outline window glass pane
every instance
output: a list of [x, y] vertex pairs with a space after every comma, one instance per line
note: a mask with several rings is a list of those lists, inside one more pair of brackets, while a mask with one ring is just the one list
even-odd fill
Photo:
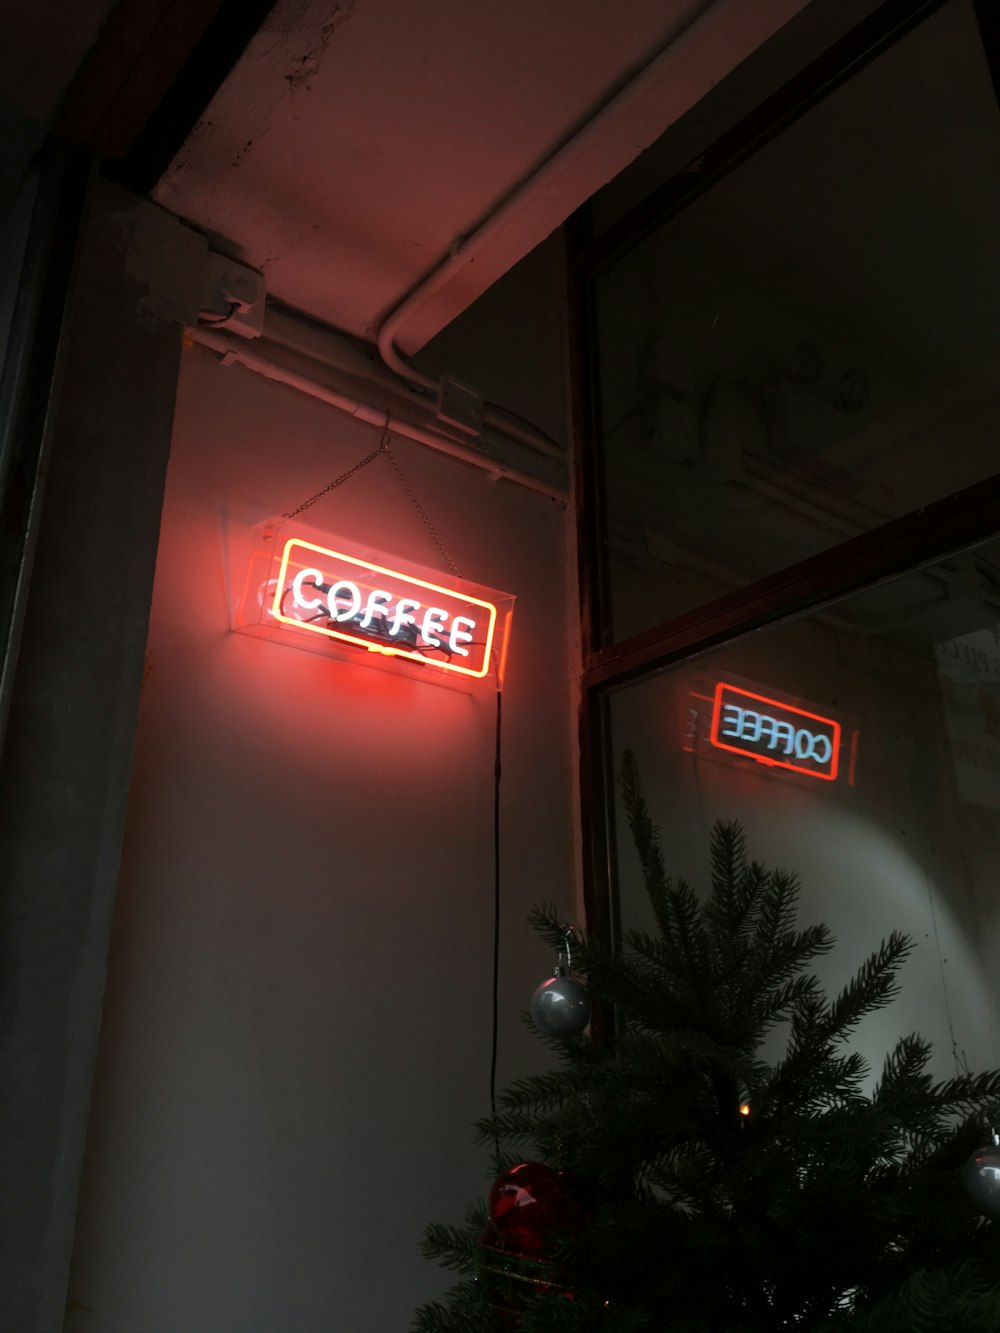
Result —
[[596, 279], [601, 428], [608, 498], [612, 628], [615, 640], [649, 627], [997, 472], [1000, 412], [1000, 117], [970, 3], [956, 0], [935, 14]]
[[[1000, 541], [841, 603], [830, 611], [783, 625], [616, 692], [610, 700], [616, 767], [625, 748], [636, 754], [654, 818], [661, 824], [666, 869], [700, 888], [708, 879], [708, 836], [715, 820], [742, 822], [753, 859], [798, 873], [802, 884], [801, 924], [825, 921], [839, 945], [815, 967], [825, 986], [835, 991], [893, 928], [909, 934], [917, 945], [902, 974], [902, 995], [892, 1006], [864, 1021], [857, 1044], [877, 1071], [895, 1037], [916, 1030], [935, 1044], [935, 1071], [944, 1078], [968, 1062], [973, 1069], [1000, 1066], [1000, 659]], [[621, 916], [624, 928], [650, 926], [650, 916], [620, 800], [616, 795]]]

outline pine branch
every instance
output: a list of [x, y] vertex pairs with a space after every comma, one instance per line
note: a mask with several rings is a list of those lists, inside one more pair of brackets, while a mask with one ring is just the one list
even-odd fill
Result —
[[[717, 825], [711, 838], [711, 891], [704, 897], [668, 875], [633, 757], [626, 754], [622, 778], [626, 808], [657, 928], [652, 933], [629, 932], [619, 953], [582, 934], [573, 955], [594, 999], [616, 1007], [614, 1046], [548, 1040], [554, 1067], [512, 1083], [499, 1098], [498, 1113], [477, 1123], [480, 1142], [503, 1144], [498, 1170], [526, 1157], [564, 1168], [576, 1182], [587, 1221], [560, 1241], [557, 1256], [576, 1294], [570, 1301], [556, 1288], [518, 1301], [522, 1333], [829, 1333], [1000, 1333], [995, 1224], [981, 1222], [960, 1187], [959, 1168], [1000, 1116], [1000, 1074], [967, 1075], [935, 1083], [928, 1074], [929, 1048], [918, 1036], [904, 1038], [887, 1057], [874, 1093], [866, 1094], [867, 1066], [848, 1040], [863, 1017], [893, 1000], [910, 941], [891, 934], [831, 1001], [809, 969], [834, 944], [825, 926], [797, 926], [798, 880], [750, 861], [739, 825]], [[465, 1282], [419, 1313], [415, 1333], [493, 1333], [509, 1328], [477, 1284]], [[431, 1228], [425, 1250], [461, 1273], [474, 1271], [482, 1212], [465, 1228]], [[550, 905], [533, 913], [532, 925], [551, 948], [562, 945], [564, 925]], [[783, 1051], [765, 1060], [764, 1038], [776, 1041], [785, 1023]], [[749, 1120], [737, 1114], [744, 1097], [751, 1106]]]
[[786, 938], [793, 932], [799, 891], [798, 881], [795, 877], [781, 871], [775, 871], [770, 875], [768, 884], [769, 892], [762, 900], [756, 914], [752, 944], [753, 951], [768, 956], [773, 950], [775, 942]]
[[[553, 904], [544, 903], [531, 909], [528, 920], [531, 927], [544, 941], [556, 955], [565, 947], [565, 921]], [[577, 947], [576, 941], [573, 942], [574, 954]]]
[[470, 1281], [460, 1284], [449, 1291], [444, 1302], [431, 1302], [416, 1312], [410, 1333], [503, 1333], [504, 1326], [495, 1312], [489, 1308], [476, 1284]]
[[862, 965], [855, 976], [830, 1006], [824, 1028], [829, 1039], [843, 1040], [862, 1018], [887, 1004], [898, 995], [900, 989], [897, 977], [898, 969], [912, 950], [912, 940], [898, 932], [893, 932]]
[[1000, 1292], [975, 1264], [964, 1263], [945, 1271], [918, 1271], [907, 1278], [900, 1291], [882, 1300], [870, 1311], [860, 1316], [853, 1324], [856, 1333], [995, 1333], [1000, 1327]]
[[425, 1257], [443, 1266], [458, 1272], [469, 1273], [473, 1271], [476, 1248], [476, 1238], [468, 1229], [441, 1224], [432, 1224], [427, 1229], [421, 1244], [421, 1251]]
[[645, 888], [651, 904], [658, 928], [668, 942], [673, 943], [673, 926], [666, 899], [671, 884], [666, 874], [659, 842], [659, 831], [650, 818], [636, 761], [631, 751], [626, 751], [623, 756], [621, 785], [624, 805], [633, 843], [642, 868]]
[[931, 1094], [936, 1103], [945, 1112], [971, 1112], [977, 1110], [982, 1112], [984, 1107], [991, 1109], [990, 1120], [996, 1119], [1000, 1124], [1000, 1116], [995, 1115], [1000, 1106], [1000, 1072], [990, 1072], [977, 1075], [963, 1075], [933, 1086]]
[[749, 1017], [756, 1034], [762, 1035], [777, 1023], [787, 1020], [803, 1005], [816, 1000], [819, 995], [819, 983], [815, 976], [800, 974], [784, 981], [759, 995], [754, 1003], [752, 1013]]

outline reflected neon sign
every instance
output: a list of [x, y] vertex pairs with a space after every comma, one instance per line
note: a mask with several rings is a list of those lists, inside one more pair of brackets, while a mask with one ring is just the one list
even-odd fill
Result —
[[714, 691], [709, 742], [714, 748], [746, 757], [767, 766], [786, 769], [827, 781], [834, 781], [838, 777], [841, 743], [841, 724], [835, 720], [725, 682], [718, 682]]
[[268, 608], [271, 617], [282, 625], [476, 679], [484, 678], [492, 668], [498, 616], [497, 606], [491, 602], [295, 536], [285, 541]]

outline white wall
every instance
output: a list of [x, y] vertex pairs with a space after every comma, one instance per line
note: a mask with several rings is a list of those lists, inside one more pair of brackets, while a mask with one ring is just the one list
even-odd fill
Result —
[[[459, 1219], [465, 1203], [483, 1190], [488, 1161], [470, 1142], [470, 1121], [488, 1110], [494, 701], [228, 632], [225, 559], [226, 520], [265, 517], [292, 507], [374, 446], [372, 430], [324, 406], [192, 352], [183, 366], [158, 562], [144, 691], [67, 1330], [73, 1333], [386, 1333], [407, 1327], [412, 1309], [448, 1283], [416, 1250], [426, 1222]], [[503, 892], [500, 1082], [539, 1064], [542, 1054], [519, 1027], [519, 1014], [552, 961], [523, 924], [531, 903], [547, 898], [573, 903], [572, 773], [564, 514], [554, 503], [399, 440], [395, 453], [466, 576], [517, 595], [504, 707]], [[381, 460], [307, 515], [314, 525], [434, 565], [437, 553], [390, 469]]]

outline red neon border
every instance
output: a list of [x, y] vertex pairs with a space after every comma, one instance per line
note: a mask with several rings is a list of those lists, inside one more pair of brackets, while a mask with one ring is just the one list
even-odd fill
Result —
[[[485, 678], [489, 670], [497, 613], [496, 606], [486, 601], [338, 552], [298, 538], [290, 538], [285, 542], [271, 614], [281, 623], [308, 630], [370, 649], [374, 647], [386, 655], [408, 658], [439, 669], [452, 671], [478, 679]], [[370, 639], [327, 628], [284, 615], [279, 606], [284, 593], [291, 550], [293, 545], [347, 563], [360, 569], [386, 575], [393, 579], [400, 579], [411, 586], [418, 586], [468, 604], [480, 606], [489, 612], [489, 626], [485, 643], [482, 670], [475, 670], [448, 662], [438, 661], [419, 653], [385, 645], [373, 645]]]
[[[781, 701], [748, 691], [720, 680], [716, 686], [713, 698], [713, 710], [710, 742], [716, 748], [738, 754], [769, 767], [780, 767], [825, 781], [834, 781], [838, 777], [842, 725], [832, 719], [797, 708]], [[831, 766], [829, 773], [822, 772], [785, 761], [771, 758], [719, 741], [718, 734], [723, 691], [728, 691], [756, 701], [772, 705], [783, 711], [821, 722], [833, 729], [831, 740], [832, 745]]]

